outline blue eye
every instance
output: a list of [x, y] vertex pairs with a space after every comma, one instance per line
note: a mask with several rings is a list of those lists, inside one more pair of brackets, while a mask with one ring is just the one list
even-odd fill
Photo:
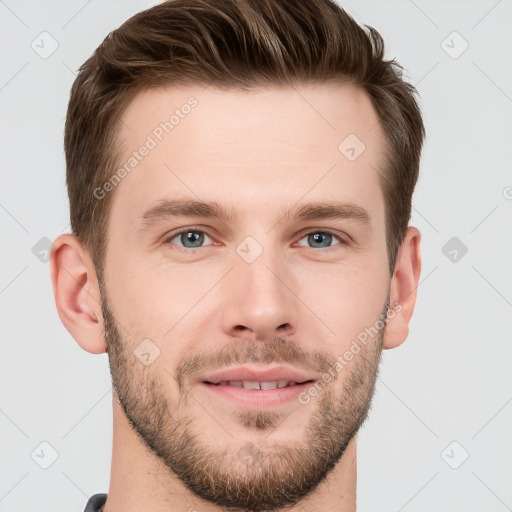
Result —
[[332, 245], [333, 238], [338, 240], [339, 244], [334, 245], [339, 245], [344, 243], [341, 238], [334, 234], [329, 232], [323, 231], [312, 231], [304, 236], [301, 240], [307, 239], [307, 243], [313, 245], [309, 245], [309, 247], [322, 249], [331, 247]]
[[173, 236], [166, 241], [166, 243], [171, 243], [174, 239], [178, 239], [180, 243], [175, 245], [181, 246], [192, 249], [201, 247], [205, 240], [205, 236], [211, 239], [207, 234], [200, 230], [186, 229], [174, 234]]
[[[188, 228], [175, 233], [166, 240], [165, 243], [172, 244], [188, 249], [192, 249], [201, 248], [205, 243], [205, 237], [212, 242], [211, 237], [202, 230]], [[338, 243], [334, 245], [342, 245], [346, 243], [338, 236], [328, 231], [311, 231], [301, 238], [300, 241], [307, 239], [307, 246], [311, 248], [325, 249], [333, 246], [333, 241], [334, 239], [338, 241]], [[303, 244], [299, 243], [298, 246], [304, 246]]]

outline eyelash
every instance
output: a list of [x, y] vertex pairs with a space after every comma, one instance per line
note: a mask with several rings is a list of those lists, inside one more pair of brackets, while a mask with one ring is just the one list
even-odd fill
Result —
[[[339, 244], [329, 247], [320, 249], [324, 251], [331, 249], [339, 245], [348, 245], [348, 242], [338, 235], [332, 231], [328, 229], [323, 229], [321, 230], [317, 229], [306, 232], [302, 235], [299, 241], [308, 236], [312, 234], [317, 233], [327, 234], [331, 235], [338, 240]], [[191, 231], [194, 232], [202, 233], [208, 236], [213, 239], [214, 237], [206, 231], [202, 229], [197, 229], [193, 227], [187, 227], [189, 228], [184, 228], [173, 233], [164, 240], [164, 244], [172, 245], [176, 245], [171, 243], [171, 241], [181, 234], [186, 233]], [[194, 252], [205, 247], [189, 248], [177, 245], [181, 249], [182, 249], [188, 252]], [[308, 247], [306, 248], [316, 249], [312, 247]]]

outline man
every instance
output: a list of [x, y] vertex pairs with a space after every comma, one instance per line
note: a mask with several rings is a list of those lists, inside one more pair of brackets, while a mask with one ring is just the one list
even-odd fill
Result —
[[424, 129], [413, 87], [402, 80], [398, 63], [384, 60], [383, 40], [373, 28], [362, 29], [343, 9], [328, 0], [172, 0], [135, 15], [107, 37], [80, 70], [71, 92], [65, 132], [68, 189], [73, 233], [57, 237], [51, 255], [51, 272], [58, 314], [80, 347], [92, 353], [108, 352], [113, 384], [113, 453], [109, 492], [91, 497], [85, 511], [217, 511], [224, 510], [355, 511], [356, 488], [356, 434], [369, 410], [382, 349], [394, 348], [406, 339], [420, 273], [420, 232], [409, 225], [412, 194], [417, 180]]

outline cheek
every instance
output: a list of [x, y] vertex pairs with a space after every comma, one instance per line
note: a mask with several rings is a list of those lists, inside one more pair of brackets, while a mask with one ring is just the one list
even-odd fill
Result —
[[171, 338], [175, 325], [177, 330], [183, 323], [194, 316], [193, 311], [200, 308], [202, 300], [215, 285], [222, 273], [217, 276], [214, 267], [200, 268], [196, 265], [181, 265], [166, 261], [149, 266], [147, 261], [133, 257], [126, 261], [122, 261], [116, 265], [112, 263], [109, 275], [109, 296], [116, 305], [116, 318], [134, 336], [142, 336], [164, 341], [168, 332], [167, 340]]
[[366, 328], [374, 325], [383, 309], [388, 295], [389, 285], [389, 278], [386, 273], [385, 265], [381, 259], [378, 267], [366, 266], [362, 267], [340, 268], [330, 272], [325, 271], [320, 273], [310, 272], [303, 276], [301, 297], [322, 322], [328, 327], [327, 332], [331, 334], [335, 345], [334, 349], [339, 350], [340, 345], [344, 346]]

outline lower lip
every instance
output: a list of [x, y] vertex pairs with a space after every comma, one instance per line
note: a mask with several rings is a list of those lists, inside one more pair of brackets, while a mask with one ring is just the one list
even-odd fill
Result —
[[263, 390], [246, 389], [242, 387], [223, 385], [208, 384], [202, 381], [200, 385], [211, 393], [222, 398], [231, 400], [243, 406], [254, 408], [259, 408], [277, 406], [298, 398], [296, 397], [305, 390], [315, 382], [309, 382], [286, 387]]

